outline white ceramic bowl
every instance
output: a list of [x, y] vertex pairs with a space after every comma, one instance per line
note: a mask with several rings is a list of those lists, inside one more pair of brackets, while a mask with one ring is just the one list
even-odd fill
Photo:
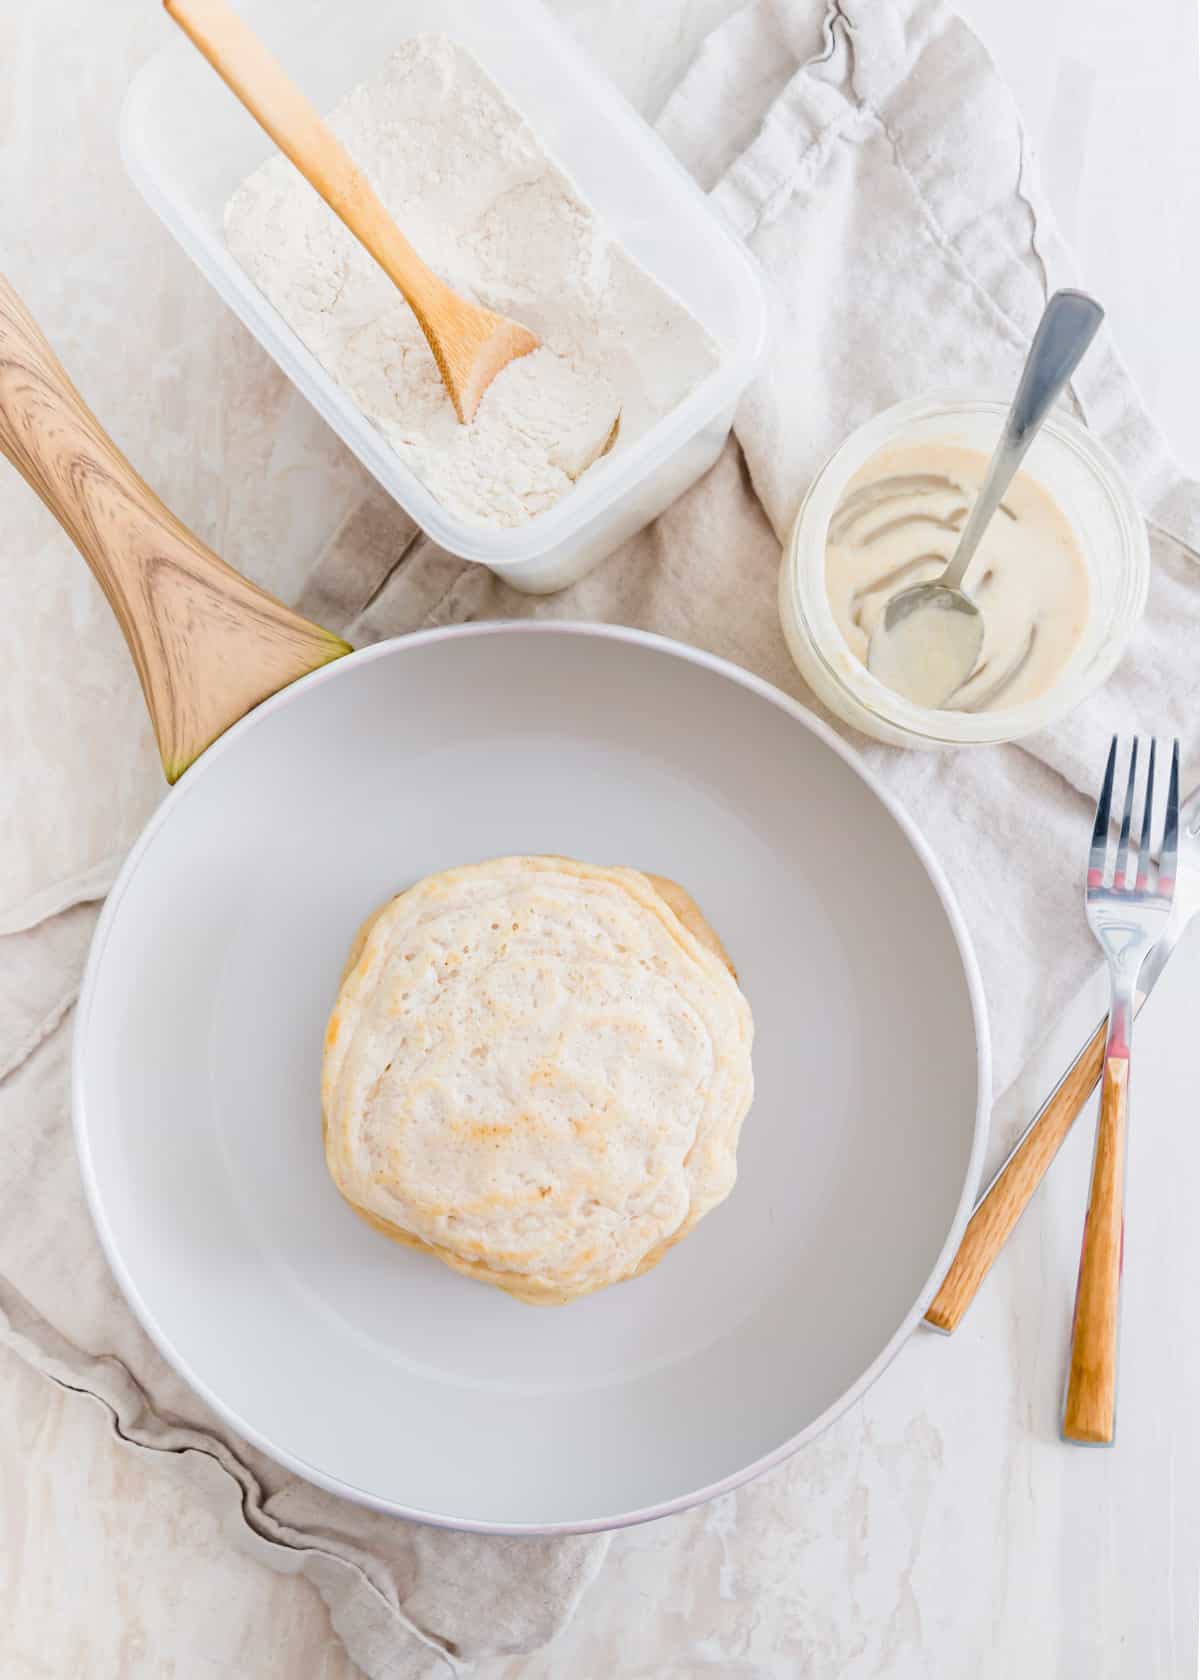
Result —
[[[660, 1515], [737, 1484], [807, 1441], [877, 1377], [922, 1313], [959, 1240], [976, 1183], [987, 1114], [988, 1048], [977, 968], [942, 876], [913, 827], [832, 735], [776, 690], [715, 658], [634, 631], [510, 623], [415, 635], [349, 655], [265, 702], [206, 752], [161, 805], [106, 903], [87, 968], [74, 1040], [76, 1130], [82, 1172], [100, 1235], [123, 1291], [167, 1359], [237, 1431], [311, 1481], [387, 1511], [462, 1527], [522, 1532], [598, 1528]], [[732, 953], [756, 1016], [756, 1100], [744, 1127], [737, 1188], [651, 1275], [562, 1308], [531, 1308], [382, 1238], [353, 1215], [324, 1169], [318, 1101], [323, 1027], [351, 935], [366, 913], [415, 878], [456, 863], [518, 852], [556, 852], [668, 873], [693, 893]]]
[[1113, 671], [1144, 609], [1149, 579], [1149, 554], [1144, 523], [1119, 469], [1092, 435], [1065, 413], [1057, 412], [1045, 423], [1021, 470], [1039, 482], [1058, 503], [1075, 531], [1091, 583], [1091, 611], [1083, 639], [1058, 681], [1046, 693], [1023, 705], [972, 714], [924, 708], [903, 699], [872, 676], [844, 642], [824, 589], [828, 524], [853, 476], [874, 456], [890, 446], [923, 442], [961, 444], [991, 456], [1008, 409], [1004, 403], [935, 396], [897, 404], [861, 426], [833, 454], [813, 482], [801, 506], [782, 563], [779, 586], [780, 619], [793, 659], [816, 694], [834, 713], [864, 733], [896, 745], [928, 748], [1008, 742], [1052, 725], [1080, 704]]
[[455, 518], [439, 503], [310, 353], [233, 259], [225, 245], [222, 212], [231, 193], [272, 151], [271, 143], [192, 46], [181, 37], [138, 72], [121, 113], [121, 147], [127, 170], [144, 197], [227, 303], [375, 478], [437, 543], [455, 555], [486, 564], [519, 590], [546, 592], [574, 581], [664, 509], [712, 464], [726, 439], [737, 401], [755, 369], [765, 340], [765, 306], [756, 263], [661, 140], [535, 0], [239, 0], [239, 9], [321, 111], [330, 109], [408, 36], [428, 32], [447, 34], [471, 51], [524, 115], [629, 251], [703, 323], [722, 348], [721, 363], [682, 403], [635, 442], [596, 464], [566, 497], [525, 526], [502, 530]]

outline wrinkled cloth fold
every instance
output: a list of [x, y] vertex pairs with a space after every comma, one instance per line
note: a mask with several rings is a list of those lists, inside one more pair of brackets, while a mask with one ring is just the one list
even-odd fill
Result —
[[[533, 600], [434, 547], [370, 481], [304, 581], [299, 606], [359, 644], [426, 626], [518, 616], [604, 620], [650, 628], [725, 655], [813, 705], [785, 651], [774, 603], [781, 542], [813, 472], [850, 429], [887, 403], [940, 388], [1008, 395], [1048, 292], [1077, 277], [1042, 192], [1011, 97], [977, 40], [946, 8], [928, 0], [755, 0], [712, 35], [661, 115], [661, 133], [759, 258], [772, 307], [772, 350], [737, 414], [736, 434], [711, 472], [658, 521], [568, 592]], [[319, 1588], [350, 1654], [372, 1680], [413, 1680], [543, 1644], [564, 1624], [604, 1560], [604, 1538], [508, 1542], [415, 1527], [349, 1505], [292, 1477], [237, 1437], [173, 1374], [138, 1326], [111, 1278], [85, 1206], [68, 1120], [70, 1015], [98, 905], [120, 862], [108, 843], [115, 826], [129, 843], [150, 799], [148, 757], [131, 773], [127, 748], [114, 737], [111, 762], [63, 798], [55, 880], [39, 880], [36, 822], [5, 836], [14, 880], [35, 885], [0, 912], [0, 1338], [58, 1382], [108, 1409], [117, 1436], [220, 1510], [231, 1539], [276, 1570], [303, 1573]], [[1178, 732], [1194, 765], [1200, 720], [1186, 638], [1196, 603], [1200, 491], [1180, 473], [1140, 404], [1106, 332], [1078, 372], [1071, 401], [1124, 467], [1149, 523], [1154, 566], [1147, 620], [1106, 689], [1061, 726], [1019, 746], [937, 756], [855, 743], [914, 816], [949, 875], [980, 957], [992, 1024], [998, 1089], [1016, 1074], [1054, 1014], [1093, 966], [1072, 868], [1087, 803], [1109, 733], [1139, 727]], [[47, 726], [14, 733], [6, 764], [32, 802], [59, 730], [69, 729], [70, 639], [43, 623], [44, 660], [19, 709]], [[256, 579], [296, 595], [267, 561]]]

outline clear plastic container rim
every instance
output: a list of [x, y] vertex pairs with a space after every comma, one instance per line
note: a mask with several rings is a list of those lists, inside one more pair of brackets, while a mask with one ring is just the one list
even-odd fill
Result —
[[[328, 421], [327, 410], [341, 411], [358, 440], [351, 446], [364, 465], [437, 544], [464, 559], [509, 566], [539, 559], [574, 536], [621, 499], [737, 401], [762, 361], [768, 338], [766, 301], [758, 261], [649, 124], [623, 99], [624, 115], [639, 125], [644, 142], [655, 149], [683, 192], [700, 208], [740, 276], [745, 313], [736, 343], [722, 344], [719, 365], [680, 403], [663, 417], [626, 453], [616, 453], [593, 466], [567, 496], [523, 527], [499, 530], [452, 518], [355, 407], [221, 246], [213, 268], [213, 240], [208, 226], [171, 193], [142, 139], [143, 106], [155, 81], [175, 62], [187, 63], [195, 50], [183, 40], [167, 45], [136, 72], [122, 104], [118, 139], [124, 167], [140, 193], [229, 307], [275, 360], [275, 350], [260, 334], [254, 310], [273, 316], [292, 361], [283, 371]], [[594, 86], [600, 77], [571, 43], [572, 55]], [[604, 82], [599, 89], [608, 102], [622, 98]], [[393, 475], [403, 480], [402, 496]]]

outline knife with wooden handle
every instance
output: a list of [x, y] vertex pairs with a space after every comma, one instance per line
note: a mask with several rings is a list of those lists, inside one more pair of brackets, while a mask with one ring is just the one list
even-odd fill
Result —
[[[957, 1327], [1101, 1076], [1108, 1018], [1102, 1020], [1033, 1119], [980, 1198], [949, 1269], [925, 1316], [926, 1325], [948, 1335]], [[1192, 918], [1200, 911], [1200, 790], [1196, 788], [1180, 810], [1180, 870], [1175, 911], [1170, 926], [1146, 962], [1139, 986], [1136, 1008], [1140, 1013]]]

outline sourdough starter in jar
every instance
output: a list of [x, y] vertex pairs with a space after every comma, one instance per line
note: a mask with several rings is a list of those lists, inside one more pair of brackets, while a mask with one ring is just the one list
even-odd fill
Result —
[[[945, 710], [980, 712], [1021, 705], [1042, 695], [1056, 683], [1083, 637], [1090, 610], [1088, 571], [1072, 529], [1058, 505], [1036, 481], [1019, 472], [984, 533], [964, 586], [983, 616], [984, 636], [979, 658], [969, 677], [945, 703]], [[924, 443], [886, 449], [866, 463], [849, 483], [829, 523], [826, 551], [826, 588], [836, 623], [849, 649], [865, 666], [870, 638], [890, 599], [912, 585], [937, 579], [951, 557], [989, 463], [985, 454], [959, 445]]]

